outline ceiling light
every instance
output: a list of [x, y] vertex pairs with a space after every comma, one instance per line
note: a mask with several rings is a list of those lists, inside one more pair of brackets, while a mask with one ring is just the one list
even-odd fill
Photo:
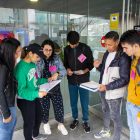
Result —
[[34, 1], [35, 2], [39, 0], [31, 0], [29, 1]]

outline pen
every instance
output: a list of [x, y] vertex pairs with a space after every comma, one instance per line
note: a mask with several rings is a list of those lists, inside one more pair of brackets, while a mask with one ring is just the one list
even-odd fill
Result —
[[48, 80], [48, 84], [50, 81], [52, 80]]

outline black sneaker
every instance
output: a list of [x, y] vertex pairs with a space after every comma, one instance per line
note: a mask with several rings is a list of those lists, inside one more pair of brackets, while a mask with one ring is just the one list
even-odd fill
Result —
[[88, 123], [89, 122], [84, 122], [83, 124], [84, 130], [86, 133], [90, 133], [90, 127]]
[[70, 126], [71, 130], [74, 130], [77, 126], [79, 123], [79, 121], [78, 120], [74, 120], [71, 124]]

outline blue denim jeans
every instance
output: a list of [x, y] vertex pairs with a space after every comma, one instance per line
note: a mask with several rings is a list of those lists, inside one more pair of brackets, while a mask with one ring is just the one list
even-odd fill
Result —
[[136, 119], [137, 115], [140, 110], [140, 106], [135, 105], [132, 103], [128, 101], [127, 102], [126, 108], [127, 114], [127, 118], [128, 124], [130, 131], [130, 140], [140, 140], [140, 125], [139, 125], [136, 123]]
[[89, 112], [88, 108], [89, 100], [89, 91], [78, 86], [73, 85], [69, 84], [68, 83], [70, 96], [70, 100], [72, 111], [72, 115], [74, 119], [78, 119], [78, 106], [77, 108], [78, 100], [78, 90], [80, 95], [80, 99], [82, 110], [83, 118], [82, 118], [84, 122], [87, 122], [88, 120]]
[[9, 107], [10, 113], [11, 111], [12, 120], [8, 123], [3, 123], [3, 118], [1, 114], [0, 112], [0, 140], [12, 140], [13, 135], [17, 120], [16, 113], [16, 108], [14, 107]]

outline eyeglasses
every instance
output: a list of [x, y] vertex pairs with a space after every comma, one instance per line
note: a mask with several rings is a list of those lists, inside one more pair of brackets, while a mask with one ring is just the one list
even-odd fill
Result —
[[51, 53], [53, 51], [51, 50], [45, 49], [44, 51], [48, 53], [48, 52]]

